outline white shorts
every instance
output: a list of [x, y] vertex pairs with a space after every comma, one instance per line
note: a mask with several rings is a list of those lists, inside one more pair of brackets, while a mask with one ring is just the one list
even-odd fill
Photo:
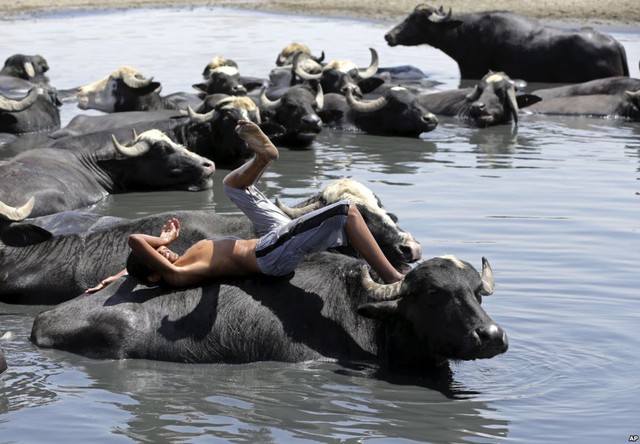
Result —
[[259, 267], [264, 274], [274, 276], [284, 275], [292, 272], [303, 259], [306, 254], [322, 251], [347, 244], [348, 240], [344, 228], [346, 222], [350, 204], [346, 199], [311, 212], [292, 220], [286, 215], [262, 193], [253, 186], [246, 189], [238, 189], [224, 185], [224, 191], [252, 222], [257, 232], [260, 236], [255, 251]]

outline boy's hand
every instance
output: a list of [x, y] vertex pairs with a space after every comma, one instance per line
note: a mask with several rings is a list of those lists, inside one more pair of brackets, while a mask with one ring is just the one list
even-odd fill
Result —
[[175, 218], [171, 218], [167, 223], [163, 225], [161, 235], [160, 233], [160, 238], [164, 240], [167, 243], [164, 245], [170, 245], [174, 240], [178, 238], [180, 230], [180, 222]]

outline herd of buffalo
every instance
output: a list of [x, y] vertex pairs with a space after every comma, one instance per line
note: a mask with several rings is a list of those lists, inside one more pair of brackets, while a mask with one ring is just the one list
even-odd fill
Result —
[[[278, 146], [308, 148], [320, 132], [336, 130], [411, 137], [437, 129], [439, 116], [458, 118], [478, 127], [517, 123], [521, 113], [562, 114], [640, 120], [640, 80], [631, 78], [624, 47], [613, 38], [590, 28], [569, 30], [545, 26], [532, 19], [504, 11], [457, 15], [422, 4], [384, 36], [389, 46], [429, 44], [457, 61], [462, 79], [476, 82], [472, 87], [442, 91], [415, 66], [380, 67], [378, 53], [370, 47], [370, 66], [360, 67], [348, 60], [325, 61], [325, 53], [315, 54], [303, 43], [285, 45], [265, 79], [243, 76], [234, 60], [217, 55], [205, 67], [193, 92], [161, 95], [161, 84], [130, 66], [121, 67], [99, 80], [73, 90], [58, 90], [48, 82], [48, 63], [42, 55], [12, 55], [0, 72], [0, 150], [33, 133], [47, 134], [46, 140], [0, 162], [0, 303], [54, 305], [35, 319], [30, 339], [38, 346], [57, 348], [100, 358], [139, 358], [191, 362], [302, 361], [306, 360], [371, 361], [394, 367], [422, 369], [454, 360], [490, 358], [508, 350], [507, 334], [481, 308], [482, 297], [493, 293], [493, 272], [483, 257], [481, 271], [453, 256], [417, 260], [412, 236], [401, 229], [370, 189], [350, 179], [336, 181], [293, 209], [277, 203], [293, 218], [310, 208], [349, 198], [358, 206], [378, 243], [395, 267], [410, 269], [401, 285], [392, 288], [379, 283], [353, 251], [343, 250], [311, 255], [291, 276], [216, 279], [198, 288], [147, 287], [126, 276], [93, 295], [83, 291], [123, 268], [128, 251], [127, 236], [135, 231], [154, 234], [168, 217], [178, 217], [183, 228], [175, 247], [180, 252], [199, 239], [217, 236], [256, 236], [245, 217], [201, 211], [168, 212], [132, 220], [81, 211], [114, 193], [162, 190], [203, 190], [211, 187], [215, 168], [231, 169], [245, 162], [252, 154], [234, 131], [238, 119], [255, 121]], [[74, 100], [79, 108], [103, 111], [100, 115], [78, 115], [61, 129], [60, 105]], [[528, 82], [563, 84], [524, 93]], [[0, 373], [7, 367], [0, 348]]]

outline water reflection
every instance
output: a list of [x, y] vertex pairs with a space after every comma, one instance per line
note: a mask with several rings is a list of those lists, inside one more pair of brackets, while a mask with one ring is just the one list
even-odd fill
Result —
[[125, 427], [117, 427], [114, 432], [135, 440], [143, 439], [155, 442], [174, 442], [181, 439], [207, 436], [228, 440], [248, 439], [263, 442], [282, 442], [295, 438], [324, 442], [368, 438], [402, 439], [423, 442], [425, 438], [433, 442], [462, 442], [471, 436], [503, 438], [508, 435], [509, 421], [494, 418], [489, 403], [475, 399], [473, 392], [466, 392], [460, 387], [455, 387], [456, 399], [452, 399], [450, 371], [428, 377], [388, 374], [367, 366], [348, 368], [328, 363], [220, 365], [190, 365], [138, 360], [107, 362], [72, 359], [67, 363], [88, 376], [90, 384], [82, 389], [84, 396], [91, 396], [90, 392], [108, 392], [113, 394], [113, 407], [129, 413]]

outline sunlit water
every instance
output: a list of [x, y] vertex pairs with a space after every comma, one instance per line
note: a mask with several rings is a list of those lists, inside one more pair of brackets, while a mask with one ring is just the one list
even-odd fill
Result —
[[[0, 336], [9, 330], [14, 336], [1, 342], [11, 368], [0, 379], [0, 442], [497, 442], [626, 442], [640, 431], [639, 287], [640, 243], [640, 124], [616, 120], [523, 116], [518, 127], [475, 129], [449, 119], [419, 140], [323, 132], [311, 151], [283, 151], [281, 159], [263, 180], [263, 187], [269, 196], [279, 195], [292, 204], [336, 178], [351, 177], [366, 183], [400, 219], [400, 225], [422, 241], [425, 257], [452, 253], [480, 267], [482, 255], [490, 259], [496, 276], [496, 293], [484, 302], [486, 310], [509, 333], [510, 351], [494, 359], [453, 365], [451, 380], [441, 377], [406, 378], [382, 374], [372, 367], [346, 367], [328, 363], [225, 365], [198, 365], [143, 361], [97, 361], [58, 351], [37, 349], [28, 340], [33, 318], [43, 307], [0, 306]], [[0, 59], [15, 53], [41, 54], [49, 60], [51, 84], [63, 90], [95, 81], [122, 65], [131, 65], [162, 82], [164, 92], [189, 91], [209, 59], [220, 54], [235, 59], [245, 75], [265, 77], [281, 47], [292, 41], [304, 41], [316, 52], [325, 51], [328, 60], [349, 58], [365, 67], [369, 62], [369, 46], [378, 49], [382, 66], [414, 64], [448, 88], [458, 87], [457, 65], [437, 51], [426, 47], [387, 48], [382, 36], [393, 24], [197, 8], [62, 14], [0, 22]], [[174, 209], [213, 209], [220, 212], [236, 211], [221, 192], [221, 170], [213, 190], [199, 193], [137, 193], [115, 196], [90, 209], [99, 213], [133, 217]], [[613, 29], [611, 33], [626, 45], [632, 76], [638, 77], [640, 34]], [[72, 102], [63, 106], [63, 124], [80, 112]]]

